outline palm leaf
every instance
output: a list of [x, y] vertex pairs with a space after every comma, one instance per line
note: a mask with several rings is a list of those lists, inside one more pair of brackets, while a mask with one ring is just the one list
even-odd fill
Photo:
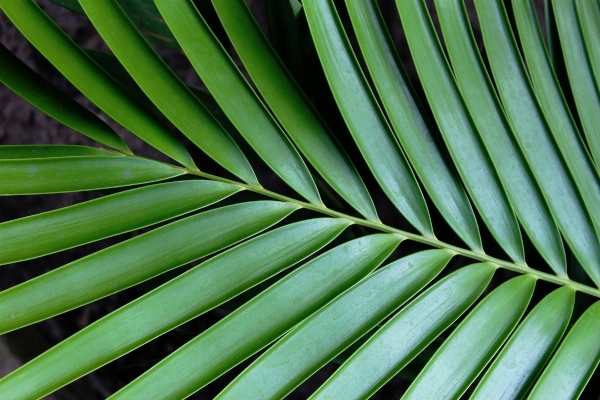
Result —
[[[30, 42], [70, 81], [113, 120], [182, 165], [177, 166], [131, 154], [128, 145], [101, 120], [32, 71], [4, 47], [0, 47], [0, 81], [52, 117], [113, 150], [80, 146], [48, 145], [0, 146], [0, 195], [7, 196], [110, 190], [99, 198], [52, 211], [0, 223], [0, 264], [18, 263], [143, 228], [147, 231], [0, 292], [0, 333], [10, 332], [52, 317], [161, 275], [164, 283], [86, 327], [0, 380], [2, 399], [40, 398], [217, 307], [234, 308], [233, 312], [173, 352], [113, 395], [117, 398], [186, 398], [261, 351], [261, 355], [239, 372], [217, 398], [284, 398], [333, 360], [343, 363], [320, 387], [311, 389], [312, 398], [368, 398], [396, 377], [408, 378], [405, 398], [457, 398], [472, 391], [474, 398], [573, 398], [594, 390], [593, 374], [600, 361], [600, 234], [600, 187], [597, 136], [593, 128], [599, 107], [598, 54], [600, 7], [584, 1], [552, 3], [568, 75], [551, 65], [531, 2], [513, 0], [510, 15], [501, 1], [476, 1], [486, 56], [478, 49], [464, 4], [458, 0], [437, 1], [430, 11], [422, 0], [397, 0], [396, 4], [424, 97], [413, 87], [375, 0], [267, 2], [273, 32], [286, 33], [271, 46], [243, 0], [213, 0], [214, 12], [241, 60], [240, 69], [214, 33], [216, 20], [189, 0], [163, 1], [82, 0], [63, 4], [86, 14], [131, 78], [101, 65], [67, 36], [32, 0], [0, 0], [0, 7]], [[186, 86], [144, 38], [168, 38], [162, 44], [183, 50], [209, 92]], [[317, 60], [342, 123], [324, 112], [316, 93], [323, 93], [303, 60]], [[197, 169], [193, 145], [217, 162], [210, 172]], [[168, 119], [190, 142], [179, 142], [165, 124]], [[150, 10], [152, 25], [138, 19], [140, 10]], [[434, 28], [432, 13], [440, 19], [439, 35]], [[573, 92], [572, 105], [562, 93]], [[311, 38], [302, 34], [307, 23]]]

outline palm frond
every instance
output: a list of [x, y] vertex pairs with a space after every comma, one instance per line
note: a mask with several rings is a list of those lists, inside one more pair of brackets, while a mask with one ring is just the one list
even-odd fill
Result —
[[[47, 145], [0, 146], [0, 196], [115, 190], [99, 198], [59, 209], [0, 223], [0, 265], [29, 260], [143, 228], [144, 232], [0, 292], [0, 333], [10, 332], [80, 307], [173, 270], [177, 275], [107, 315], [0, 379], [1, 399], [41, 398], [195, 318], [224, 305], [234, 310], [115, 393], [112, 398], [187, 398], [246, 360], [244, 367], [216, 398], [284, 398], [330, 362], [343, 364], [311, 393], [312, 398], [369, 398], [396, 377], [409, 378], [402, 398], [457, 398], [471, 393], [473, 398], [576, 398], [599, 383], [589, 383], [600, 361], [600, 179], [598, 175], [600, 96], [599, 71], [600, 7], [592, 1], [551, 2], [566, 68], [566, 76], [551, 63], [531, 1], [512, 0], [509, 14], [502, 1], [474, 1], [486, 52], [479, 51], [465, 6], [460, 0], [435, 0], [435, 12], [421, 0], [395, 1], [423, 95], [413, 86], [375, 0], [315, 0], [268, 2], [272, 32], [287, 32], [271, 46], [244, 0], [213, 0], [210, 18], [190, 0], [86, 0], [57, 2], [86, 15], [115, 56], [86, 51], [70, 39], [32, 0], [0, 0], [0, 8], [44, 57], [109, 118], [181, 165], [174, 165], [134, 155], [123, 139], [106, 123], [30, 69], [0, 44], [0, 81], [49, 116], [113, 150], [86, 146]], [[147, 40], [183, 51], [208, 91], [187, 86], [164, 62]], [[300, 60], [316, 56], [343, 125], [320, 113], [318, 80]], [[223, 29], [244, 66], [238, 68], [217, 29]], [[205, 155], [216, 162], [209, 172], [196, 167]], [[187, 139], [179, 141], [167, 121]], [[566, 100], [565, 89], [573, 93], [574, 105]], [[437, 34], [432, 13], [440, 20]], [[137, 20], [141, 11], [153, 17]], [[301, 34], [305, 23], [311, 38]]]

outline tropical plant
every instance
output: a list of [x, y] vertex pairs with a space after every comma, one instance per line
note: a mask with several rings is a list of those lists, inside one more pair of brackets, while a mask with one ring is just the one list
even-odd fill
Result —
[[[209, 92], [187, 87], [162, 61], [126, 14], [136, 16], [135, 3], [156, 11], [150, 2], [79, 0], [80, 7], [116, 56], [83, 51], [31, 0], [0, 0], [0, 7], [26, 38], [80, 91], [111, 118], [174, 161], [168, 164], [133, 155], [123, 140], [99, 118], [43, 80], [6, 49], [0, 46], [0, 80], [43, 112], [107, 147], [55, 146], [0, 146], [0, 193], [4, 196], [112, 189], [98, 199], [0, 224], [1, 265], [31, 259], [161, 223], [159, 227], [80, 259], [0, 293], [0, 334], [64, 313], [179, 267], [177, 276], [90, 325], [0, 380], [1, 399], [40, 398], [223, 303], [235, 310], [121, 389], [112, 398], [185, 398], [255, 354], [265, 350], [219, 394], [218, 398], [282, 398], [332, 360], [343, 363], [310, 398], [368, 398], [398, 373], [416, 372], [403, 398], [456, 398], [471, 392], [473, 398], [577, 399], [588, 383], [600, 360], [600, 180], [598, 172], [600, 157], [600, 7], [594, 0], [554, 1], [548, 15], [550, 44], [547, 52], [531, 2], [513, 0], [508, 15], [501, 0], [474, 0], [486, 52], [479, 52], [465, 8], [460, 0], [435, 0], [444, 49], [423, 0], [397, 0], [397, 7], [423, 93], [419, 101], [399, 59], [375, 0], [350, 0], [336, 6], [332, 0], [271, 1], [277, 52], [269, 44], [243, 0], [213, 0], [214, 12], [254, 85], [250, 85], [190, 0], [154, 0], [157, 8], [177, 43], [145, 26], [146, 38], [157, 38], [183, 50]], [[314, 106], [328, 91], [309, 85], [299, 48], [313, 46], [349, 135], [330, 129]], [[166, 120], [220, 166], [219, 174], [198, 169], [183, 143], [168, 130]], [[385, 204], [376, 211], [372, 198], [381, 191], [412, 228], [399, 229]], [[271, 181], [270, 170], [288, 186], [260, 184], [254, 169]], [[337, 11], [348, 10], [349, 24], [342, 24]], [[301, 22], [306, 20], [312, 41], [302, 35]], [[348, 35], [355, 35], [357, 46], [351, 47]], [[280, 222], [298, 213], [293, 222]], [[356, 59], [360, 50], [364, 67]]]

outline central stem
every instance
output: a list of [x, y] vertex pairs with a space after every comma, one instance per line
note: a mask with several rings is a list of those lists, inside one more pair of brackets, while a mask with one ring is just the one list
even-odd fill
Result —
[[486, 254], [466, 249], [441, 241], [434, 237], [423, 236], [394, 228], [377, 221], [371, 221], [355, 217], [330, 209], [323, 205], [312, 204], [273, 192], [258, 185], [251, 185], [195, 170], [181, 168], [187, 173], [193, 175], [238, 186], [244, 189], [278, 200], [295, 204], [303, 208], [321, 213], [332, 217], [346, 219], [355, 224], [374, 229], [379, 231], [398, 235], [406, 239], [454, 252], [458, 255], [483, 262], [487, 262], [499, 267], [523, 274], [529, 274], [539, 279], [559, 285], [569, 286], [583, 293], [600, 298], [600, 289], [594, 288], [569, 279], [568, 277], [561, 277], [536, 270], [526, 265], [518, 264], [496, 258]]

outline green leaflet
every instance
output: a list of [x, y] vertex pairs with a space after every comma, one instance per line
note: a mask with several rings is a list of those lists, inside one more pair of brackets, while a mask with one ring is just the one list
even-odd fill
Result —
[[552, 1], [552, 6], [564, 59], [573, 95], [581, 124], [587, 140], [590, 151], [594, 158], [597, 168], [600, 163], [600, 136], [597, 129], [600, 125], [600, 88], [597, 84], [586, 52], [584, 40], [581, 29], [581, 23], [577, 15], [575, 1]]
[[398, 139], [421, 181], [442, 215], [453, 229], [471, 249], [481, 250], [482, 246], [476, 219], [466, 194], [455, 174], [450, 170], [446, 160], [439, 150], [438, 145], [431, 133], [429, 125], [422, 115], [420, 107], [386, 28], [375, 0], [362, 1], [346, 0], [350, 16], [357, 35], [357, 39], [374, 82]]
[[82, 330], [16, 371], [0, 382], [0, 389], [8, 397], [42, 397], [69, 382], [134, 349], [165, 332], [213, 308], [267, 278], [298, 262], [316, 251], [337, 236], [348, 226], [348, 222], [340, 219], [327, 219], [323, 218], [299, 222], [276, 229], [235, 247], [199, 265]]
[[520, 221], [536, 248], [559, 277], [567, 275], [564, 247], [557, 227], [545, 201], [520, 151], [488, 75], [469, 26], [468, 19], [462, 1], [441, 1], [437, 0], [436, 5], [445, 41], [458, 85], [478, 131], [506, 191], [507, 196]]
[[117, 152], [109, 151], [92, 147], [73, 145], [6, 145], [0, 147], [0, 160], [17, 159], [51, 158], [64, 157], [93, 156], [113, 156], [118, 157], [123, 155]]
[[478, 263], [462, 268], [446, 277], [418, 296], [396, 314], [345, 362], [310, 399], [359, 399], [368, 398], [419, 354], [463, 313], [471, 306], [484, 290], [491, 279], [495, 269], [489, 264]]
[[[134, 97], [139, 101], [155, 115], [164, 120], [165, 118], [128, 73], [115, 56], [105, 52], [88, 49], [84, 49], [87, 54], [96, 62]], [[223, 127], [229, 133], [236, 139], [240, 136], [231, 123], [224, 114], [212, 96], [205, 90], [188, 86], [190, 90]], [[254, 161], [255, 155], [249, 153], [250, 161]], [[245, 145], [241, 137], [239, 142], [235, 141], [239, 145]], [[246, 150], [242, 147], [242, 151]]]
[[563, 287], [556, 290], [544, 298], [529, 314], [516, 330], [481, 380], [471, 398], [483, 400], [492, 399], [509, 399], [524, 398], [565, 332], [572, 314], [575, 297], [575, 289], [568, 287]]
[[[585, 40], [585, 47], [589, 63], [592, 69], [596, 84], [596, 87], [600, 89], [600, 4], [597, 2], [582, 0], [575, 0], [576, 8], [581, 31]], [[596, 157], [597, 163], [598, 166], [598, 158]]]
[[155, 116], [161, 120], [167, 121], [163, 114], [156, 107], [145, 94], [143, 90], [139, 87], [135, 81], [115, 56], [110, 53], [86, 48], [82, 48], [87, 55], [92, 59], [108, 74], [116, 81], [131, 95]]
[[102, 189], [116, 187], [128, 186], [162, 180], [182, 175], [184, 171], [178, 168], [147, 159], [111, 155], [109, 156], [93, 156], [61, 157], [26, 159], [0, 159], [0, 195], [14, 195], [56, 193]]
[[[565, 164], [548, 132], [548, 125], [529, 82], [528, 77], [517, 48], [502, 4], [498, 1], [484, 1], [476, 0], [475, 4], [482, 27], [483, 38], [486, 45], [488, 59], [507, 116], [520, 147], [533, 172], [558, 225], [571, 249], [595, 284], [600, 286], [600, 247], [597, 234], [594, 230], [594, 221], [585, 213], [585, 207], [580, 198], [572, 177], [566, 169]], [[598, 199], [591, 206], [598, 208]]]
[[343, 29], [337, 13], [331, 0], [307, 0], [303, 4], [313, 40], [333, 94], [347, 125], [372, 173], [392, 203], [417, 230], [427, 236], [433, 236], [433, 232], [427, 206], [413, 173], [406, 160], [360, 68]]
[[6, 222], [0, 224], [0, 265], [34, 258], [151, 225], [198, 209], [219, 201], [240, 190], [240, 187], [218, 182], [195, 180], [158, 184], [130, 190], [60, 209]]
[[167, 66], [140, 34], [114, 0], [102, 1], [80, 0], [80, 3], [93, 24], [119, 60], [148, 97], [175, 126], [195, 144], [219, 164], [238, 177], [248, 183], [257, 183], [252, 168], [243, 154], [227, 133], [185, 85]]
[[[537, 94], [536, 98], [548, 122], [548, 126], [564, 159], [573, 179], [577, 186], [589, 213], [596, 226], [597, 236], [600, 228], [600, 179], [575, 123], [565, 100], [558, 81], [551, 65], [537, 21], [535, 11], [529, 2], [524, 0], [513, 0], [513, 9], [525, 58], [527, 62], [530, 79]], [[591, 4], [595, 2], [584, 2]]]
[[[374, 205], [362, 180], [346, 153], [283, 64], [270, 46], [248, 8], [243, 0], [231, 0], [227, 1], [212, 1], [220, 19], [254, 83], [275, 116], [306, 158], [332, 187], [338, 193], [351, 205], [369, 220], [378, 220]], [[298, 48], [289, 51], [299, 52]]]
[[364, 335], [421, 289], [443, 270], [453, 254], [442, 250], [429, 250], [405, 257], [379, 270], [343, 293], [300, 324], [264, 353], [248, 367], [218, 396], [222, 399], [258, 398], [283, 398], [296, 387], [330, 361], [345, 348]]
[[[536, 93], [536, 98], [548, 122], [548, 126], [565, 161], [567, 166], [595, 225], [597, 237], [600, 232], [600, 181], [588, 151], [583, 143], [578, 129], [572, 117], [549, 59], [539, 27], [535, 11], [529, 1], [523, 0], [513, 0], [513, 10], [525, 58], [527, 62], [529, 75]], [[594, 4], [594, 1], [586, 1], [587, 4]]]
[[180, 50], [179, 46], [173, 35], [165, 22], [161, 17], [156, 6], [152, 0], [118, 0], [119, 5], [127, 15], [132, 22], [144, 37], [148, 41], [170, 49]]
[[596, 302], [589, 308], [585, 312], [571, 329], [539, 379], [528, 398], [532, 400], [543, 400], [550, 399], [557, 400], [578, 398], [600, 361], [600, 322], [600, 302]]
[[517, 222], [491, 161], [478, 138], [478, 134], [440, 47], [439, 41], [433, 29], [432, 23], [422, 0], [397, 0], [397, 5], [417, 71], [437, 122], [453, 160], [471, 198], [490, 231], [503, 249], [515, 262], [524, 264], [523, 244]]
[[66, 95], [31, 69], [4, 46], [0, 42], [0, 82], [8, 87], [27, 101], [54, 119], [98, 142], [123, 152], [131, 154], [131, 152], [123, 140], [109, 126], [87, 109]]
[[127, 129], [157, 149], [188, 168], [196, 168], [190, 156], [184, 146], [162, 126], [158, 120], [109, 76], [76, 44], [31, 0], [0, 0], [0, 7], [28, 40], [78, 89], [104, 112]]
[[[395, 377], [410, 381], [414, 380], [420, 371], [426, 364], [440, 346], [441, 345], [434, 341], [425, 348], [413, 359], [397, 373]], [[380, 326], [378, 326], [362, 337], [333, 359], [332, 362], [341, 365], [377, 331]]]
[[460, 397], [490, 360], [510, 334], [525, 311], [533, 293], [536, 279], [529, 275], [523, 275], [506, 282], [497, 288], [482, 301], [475, 308], [460, 324], [445, 341], [415, 380], [404, 395], [402, 399], [435, 399], [443, 397], [452, 398]]
[[[228, 131], [270, 189], [272, 173], [241, 137], [236, 126], [255, 136], [255, 146], [273, 150], [269, 158], [300, 160], [291, 143], [365, 219], [341, 213], [347, 204], [324, 208], [317, 196], [313, 204], [287, 197], [289, 192], [263, 188], [255, 180], [250, 185], [232, 181], [232, 176], [209, 160], [206, 173], [116, 152], [78, 146], [0, 146], [0, 190], [6, 176], [12, 188], [23, 188], [26, 193], [121, 188], [96, 201], [0, 224], [0, 265], [159, 223], [162, 227], [64, 266], [31, 281], [0, 293], [0, 332], [26, 325], [141, 282], [137, 288], [147, 294], [84, 329], [0, 382], [0, 398], [38, 398], [166, 333], [192, 340], [114, 397], [183, 398], [211, 382], [216, 386], [256, 358], [258, 359], [219, 396], [236, 398], [281, 398], [335, 356], [342, 365], [314, 396], [338, 399], [366, 398], [392, 379], [416, 380], [413, 394], [422, 389], [424, 398], [464, 397], [465, 387], [481, 398], [526, 396], [533, 386], [535, 398], [577, 398], [600, 361], [600, 306], [593, 306], [572, 329], [552, 361], [571, 314], [575, 290], [600, 298], [600, 289], [590, 287], [582, 267], [570, 250], [567, 267], [571, 278], [566, 277], [561, 239], [555, 226], [553, 212], [571, 229], [569, 247], [582, 238], [575, 252], [600, 283], [600, 179], [545, 56], [531, 5], [513, 0], [514, 21], [507, 20], [500, 2], [479, 1], [483, 33], [509, 48], [488, 45], [481, 53], [492, 65], [477, 71], [478, 55], [459, 1], [437, 1], [445, 48], [440, 48], [424, 1], [397, 0], [406, 31], [436, 121], [462, 122], [484, 164], [464, 162], [464, 170], [484, 168], [494, 180], [474, 181], [473, 185], [498, 187], [477, 199], [496, 208], [497, 214], [479, 212], [484, 223], [496, 226], [506, 256], [483, 228], [484, 255], [469, 201], [477, 196], [463, 189], [459, 161], [444, 157], [448, 146], [436, 143], [438, 128], [432, 123], [427, 132], [430, 104], [419, 104], [406, 86], [374, 0], [345, 0], [355, 32], [352, 32], [341, 0], [262, 0], [254, 3], [292, 7], [287, 12], [288, 29], [295, 30], [299, 22], [301, 48], [287, 43], [286, 50], [306, 62], [298, 67], [310, 73], [310, 99], [331, 113], [327, 118], [340, 123], [304, 18], [307, 12], [328, 76], [336, 81], [338, 102], [346, 104], [346, 119], [357, 118], [364, 147], [386, 148], [404, 164], [409, 181], [400, 176], [374, 151], [371, 156], [393, 184], [413, 186], [414, 204], [424, 204], [410, 168], [431, 195], [436, 233], [445, 239], [434, 238], [427, 208], [422, 213], [420, 234], [400, 230], [408, 223], [402, 219], [395, 227], [380, 223], [368, 193], [338, 141], [326, 138], [330, 133], [269, 45], [243, 0], [180, 1], [189, 14], [171, 12], [173, 4], [158, 0], [179, 36], [203, 42], [188, 57], [211, 66], [201, 75], [216, 96], [203, 89], [182, 95], [204, 113], [197, 101]], [[26, 17], [11, 16], [39, 47], [56, 46], [48, 57], [89, 93], [106, 94], [104, 105], [123, 117], [171, 125], [153, 101], [185, 121], [160, 79], [173, 84], [173, 93], [180, 93], [182, 85], [152, 52], [125, 16], [129, 8], [147, 4], [157, 16], [154, 0], [82, 0], [138, 81], [143, 77], [143, 91], [115, 56], [81, 56], [31, 0], [0, 0], [0, 7], [25, 11]], [[600, 18], [598, 0], [589, 6], [580, 0], [576, 2], [573, 35], [584, 41], [592, 69], [591, 35], [600, 32], [593, 20]], [[203, 17], [228, 52], [238, 53], [274, 117], [271, 117], [208, 31], [194, 32]], [[233, 313], [199, 336], [175, 327], [217, 306]], [[524, 91], [513, 91], [516, 100], [501, 98], [493, 91], [504, 92], [502, 79], [491, 84], [485, 71], [500, 60], [513, 80], [521, 77]], [[454, 322], [474, 305], [498, 267], [512, 272], [495, 277], [494, 287], [519, 274], [487, 298], [460, 324]], [[465, 260], [456, 260], [457, 271], [444, 279], [435, 278], [450, 253], [489, 262], [461, 268]], [[247, 191], [216, 206], [265, 197], [280, 201], [246, 203], [198, 214], [194, 210], [245, 188]], [[542, 127], [539, 139], [503, 115], [511, 107]], [[526, 237], [524, 252], [512, 207], [534, 244], [559, 276], [547, 272]], [[536, 297], [541, 300], [519, 327], [517, 321], [531, 294], [534, 279], [545, 280]], [[384, 258], [406, 237], [416, 244], [397, 251], [412, 255], [375, 271]], [[347, 39], [357, 38], [369, 71], [365, 80]], [[439, 217], [465, 217], [454, 232], [462, 232], [466, 245], [454, 246], [458, 240]], [[281, 139], [290, 132], [282, 150], [268, 140], [259, 143], [256, 138], [262, 129]], [[545, 172], [562, 163], [562, 169], [551, 177], [564, 185], [545, 182], [545, 191], [535, 189]], [[391, 208], [368, 170], [365, 182], [382, 205]], [[319, 258], [316, 251], [339, 234], [336, 247]], [[280, 227], [253, 239], [248, 236], [277, 223]], [[527, 97], [532, 108], [506, 104]], [[375, 136], [363, 115], [379, 121]], [[544, 196], [563, 197], [546, 210]], [[324, 197], [333, 191], [314, 175]], [[294, 224], [280, 224], [281, 219], [295, 210]], [[122, 85], [140, 103], [118, 95]], [[530, 154], [526, 158], [521, 137], [530, 138]], [[446, 178], [425, 182], [442, 167]], [[456, 197], [434, 193], [454, 186]], [[194, 124], [193, 133], [203, 137], [205, 126]], [[524, 69], [518, 52], [533, 60]], [[520, 45], [510, 35], [519, 26]], [[447, 250], [416, 251], [424, 245]], [[395, 221], [399, 215], [380, 214], [385, 220]], [[225, 108], [236, 124], [220, 108], [243, 91]], [[381, 96], [370, 91], [371, 77]], [[552, 283], [563, 287], [548, 296]], [[468, 147], [457, 141], [455, 154]], [[318, 214], [337, 218], [305, 219]], [[135, 115], [140, 104], [150, 110]], [[566, 80], [567, 75], [557, 68], [557, 76]], [[387, 124], [399, 129], [395, 138]], [[452, 67], [445, 60], [444, 51], [450, 55]]]
[[393, 235], [378, 234], [357, 239], [343, 244], [311, 261], [287, 276], [173, 353], [111, 398], [185, 398], [267, 345], [377, 267], [387, 258], [400, 242], [399, 238]]
[[[146, 39], [151, 42], [159, 45], [165, 47], [178, 50], [179, 48], [177, 42], [169, 30], [165, 22], [162, 20], [158, 11], [152, 0], [117, 0], [120, 5], [139, 31], [143, 34]], [[81, 14], [86, 14], [77, 0], [50, 0], [53, 2]]]
[[195, 6], [188, 0], [155, 0], [159, 10], [188, 57], [194, 68], [224, 112], [233, 124], [265, 162], [287, 184], [312, 203], [322, 204], [317, 188], [306, 166], [300, 156], [278, 124], [261, 102], [241, 73], [215, 37]]
[[201, 213], [179, 220], [90, 255], [4, 291], [0, 293], [0, 334], [50, 317], [77, 307], [139, 283], [174, 268], [188, 263], [219, 250], [267, 228], [293, 212], [298, 207], [288, 203], [264, 201], [237, 204]]

